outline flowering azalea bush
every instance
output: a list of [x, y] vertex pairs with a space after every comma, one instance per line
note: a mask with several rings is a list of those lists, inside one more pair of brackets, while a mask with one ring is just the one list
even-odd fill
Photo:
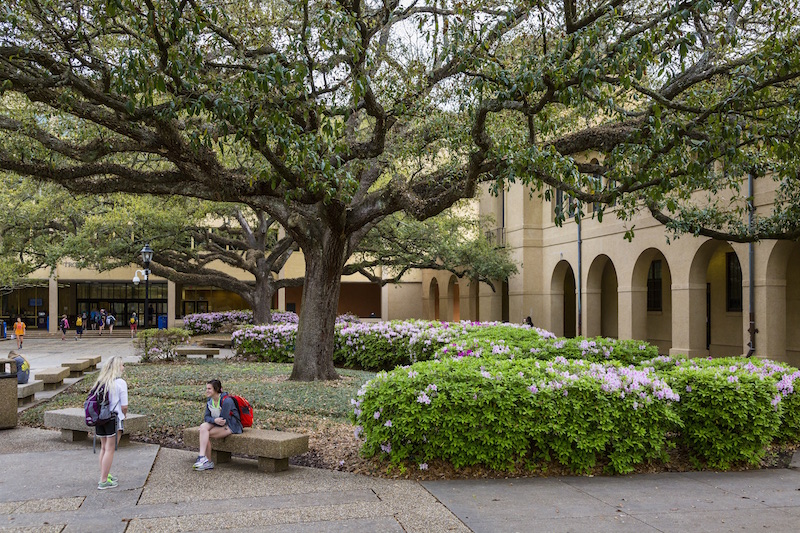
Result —
[[657, 347], [641, 341], [606, 338], [556, 338], [552, 333], [541, 330], [537, 330], [538, 336], [522, 336], [517, 332], [510, 335], [496, 328], [472, 329], [467, 335], [441, 348], [437, 353], [436, 357], [460, 357], [469, 356], [476, 357], [529, 358], [540, 360], [549, 360], [559, 357], [569, 359], [598, 362], [607, 361], [615, 361], [625, 364], [635, 364], [647, 360], [653, 360], [657, 355]]
[[334, 363], [341, 366], [374, 370], [388, 370], [400, 365], [422, 360], [432, 359], [439, 347], [453, 339], [463, 335], [466, 329], [464, 323], [454, 324], [417, 320], [341, 324], [336, 330], [334, 353]]
[[681, 424], [671, 405], [680, 398], [665, 382], [649, 371], [607, 363], [592, 363], [559, 358], [545, 362], [528, 359], [519, 360], [466, 357], [457, 357], [418, 363], [381, 373], [360, 390], [358, 398], [352, 400], [357, 434], [364, 438], [363, 452], [368, 456], [381, 455], [396, 463], [411, 462], [422, 465], [435, 458], [445, 459], [457, 467], [481, 464], [497, 469], [509, 468], [521, 460], [533, 464], [541, 460], [554, 460], [578, 472], [590, 470], [602, 457], [613, 472], [629, 472], [638, 463], [663, 457], [671, 443], [666, 436]]
[[297, 331], [297, 323], [278, 323], [269, 325], [249, 326], [232, 332], [232, 348], [238, 355], [264, 362], [284, 363], [293, 361], [294, 349]]
[[166, 329], [144, 329], [139, 331], [135, 340], [134, 345], [138, 352], [142, 362], [148, 362], [154, 360], [172, 360], [176, 358], [174, 351], [177, 346], [187, 342], [190, 337], [190, 331], [180, 328], [168, 328]]
[[[662, 458], [670, 446], [681, 445], [697, 463], [723, 469], [741, 463], [755, 464], [762, 458], [769, 443], [800, 439], [800, 395], [794, 392], [800, 371], [786, 364], [742, 358], [700, 359], [659, 356], [641, 359], [654, 349], [642, 343], [615, 344], [612, 353], [640, 363], [634, 366], [606, 358], [607, 345], [603, 339], [542, 339], [548, 346], [538, 352], [525, 351], [519, 344], [478, 335], [449, 343], [438, 351], [437, 359], [382, 373], [363, 387], [353, 402], [356, 432], [364, 439], [363, 454], [381, 456], [392, 462], [425, 465], [432, 459], [444, 459], [457, 468], [479, 463], [498, 470], [521, 462], [533, 465], [552, 460], [581, 473], [603, 460], [611, 472], [629, 472], [638, 464]], [[553, 354], [569, 345], [562, 356]]]
[[[184, 317], [184, 326], [193, 334], [206, 334], [218, 332], [227, 326], [228, 327], [245, 324], [253, 324], [253, 314], [251, 310], [236, 310], [232, 311], [190, 314]], [[297, 324], [298, 320], [297, 314], [292, 312], [280, 312], [276, 311], [271, 314], [272, 323], [292, 323]]]

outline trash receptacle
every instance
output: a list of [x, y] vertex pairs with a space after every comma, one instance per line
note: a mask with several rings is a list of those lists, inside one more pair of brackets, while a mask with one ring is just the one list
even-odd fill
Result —
[[0, 337], [1, 338], [6, 338], [7, 336], [7, 327], [5, 321], [2, 321], [2, 325], [1, 329], [2, 337]]
[[159, 315], [157, 318], [157, 325], [158, 329], [166, 329], [168, 326], [167, 316], [165, 315]]
[[39, 312], [37, 318], [37, 328], [41, 330], [46, 330], [48, 326], [48, 318], [46, 313], [44, 312]]
[[0, 359], [0, 429], [4, 429], [16, 427], [17, 423], [17, 379], [16, 362], [12, 359]]

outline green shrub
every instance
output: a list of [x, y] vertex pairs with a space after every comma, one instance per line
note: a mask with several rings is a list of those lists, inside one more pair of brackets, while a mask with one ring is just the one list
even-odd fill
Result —
[[616, 361], [626, 365], [635, 364], [652, 359], [657, 356], [657, 347], [641, 341], [604, 338], [542, 338], [532, 330], [527, 331], [510, 328], [476, 328], [470, 330], [463, 336], [443, 347], [437, 352], [437, 357], [460, 356], [470, 355], [484, 357], [517, 358], [531, 358], [541, 360], [550, 360], [560, 357], [567, 359], [595, 362]]
[[559, 359], [545, 363], [529, 359], [513, 360], [464, 357], [419, 363], [380, 374], [360, 391], [359, 399], [354, 401], [354, 419], [366, 437], [363, 452], [369, 456], [384, 454], [394, 463], [413, 462], [423, 463], [434, 458], [445, 459], [457, 467], [480, 464], [496, 469], [509, 468], [519, 461], [554, 460], [578, 472], [588, 471], [600, 460], [608, 461], [609, 471], [628, 472], [638, 463], [663, 457], [669, 445], [666, 435], [680, 423], [670, 405], [676, 399], [669, 387], [649, 373], [631, 368]]
[[174, 352], [175, 347], [188, 341], [190, 337], [190, 331], [180, 328], [169, 328], [167, 329], [144, 329], [139, 331], [135, 340], [134, 345], [139, 353], [142, 362], [161, 359], [166, 360], [173, 360], [176, 356]]
[[777, 434], [781, 419], [781, 408], [773, 380], [767, 379], [736, 366], [712, 365], [704, 366], [688, 365], [679, 367], [671, 372], [670, 382], [681, 395], [681, 400], [675, 407], [684, 425], [680, 438], [696, 461], [703, 461], [715, 468], [726, 469], [737, 463], [757, 464], [765, 453], [766, 447]]
[[292, 323], [281, 323], [268, 325], [244, 327], [232, 333], [232, 346], [237, 355], [245, 357], [262, 362], [284, 363], [293, 361], [294, 351], [297, 329], [297, 325]]

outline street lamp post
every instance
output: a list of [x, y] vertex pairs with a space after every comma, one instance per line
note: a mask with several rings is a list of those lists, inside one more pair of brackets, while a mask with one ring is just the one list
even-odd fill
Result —
[[140, 253], [143, 266], [144, 266], [144, 270], [137, 270], [134, 276], [133, 281], [134, 285], [138, 285], [140, 281], [138, 275], [141, 271], [143, 275], [145, 283], [145, 298], [143, 315], [144, 317], [144, 328], [148, 328], [149, 315], [148, 317], [149, 297], [149, 275], [150, 273], [149, 266], [152, 260], [154, 251], [150, 248], [149, 243], [145, 244]]

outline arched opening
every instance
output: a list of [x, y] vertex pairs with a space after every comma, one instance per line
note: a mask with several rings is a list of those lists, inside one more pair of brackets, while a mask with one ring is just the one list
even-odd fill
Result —
[[616, 338], [619, 332], [618, 323], [618, 281], [615, 267], [609, 257], [605, 255], [599, 255], [594, 260], [589, 269], [587, 279], [586, 297], [587, 337], [600, 336]]
[[667, 354], [672, 346], [672, 300], [671, 289], [672, 277], [669, 265], [663, 253], [654, 248], [649, 248], [640, 254], [634, 267], [631, 283], [631, 338], [644, 340], [658, 347], [659, 353]]
[[460, 290], [458, 280], [454, 275], [450, 279], [448, 286], [448, 297], [452, 311], [451, 321], [455, 322], [460, 321]]
[[564, 337], [574, 338], [577, 334], [577, 311], [576, 288], [576, 280], [571, 266], [567, 265], [567, 269], [563, 278], [563, 332]]
[[[718, 241], [707, 241], [696, 250], [690, 270], [688, 289], [688, 313], [673, 317], [677, 320], [673, 325], [674, 341], [679, 332], [683, 341], [688, 343], [688, 352], [692, 357], [706, 353], [715, 356], [741, 355], [746, 352], [744, 345], [743, 310], [744, 305], [743, 272], [738, 256], [729, 243]], [[674, 346], [683, 348], [680, 343], [674, 342]]]
[[[550, 297], [549, 324], [543, 325], [558, 336], [575, 337], [577, 328], [576, 313], [576, 283], [572, 266], [565, 260], [561, 260], [555, 267], [551, 278]], [[534, 324], [540, 325], [535, 319]]]
[[438, 282], [436, 278], [432, 278], [429, 291], [429, 298], [432, 303], [433, 311], [433, 320], [440, 320], [440, 310], [439, 291]]

